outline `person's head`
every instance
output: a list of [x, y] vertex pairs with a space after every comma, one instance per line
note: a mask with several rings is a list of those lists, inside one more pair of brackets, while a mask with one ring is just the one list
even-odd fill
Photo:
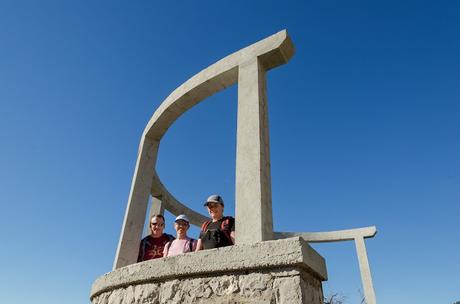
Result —
[[223, 217], [224, 205], [224, 203], [222, 197], [218, 195], [213, 195], [209, 196], [204, 205], [205, 206], [207, 207], [208, 211], [209, 214], [214, 221], [219, 220]]
[[164, 227], [165, 227], [164, 220], [164, 216], [160, 214], [156, 214], [151, 216], [149, 224], [150, 224], [150, 229], [152, 237], [157, 238], [163, 235]]
[[175, 231], [176, 229], [177, 238], [182, 238], [186, 237], [187, 230], [189, 229], [189, 225], [190, 226], [188, 217], [185, 215], [182, 214], [177, 217], [176, 217], [174, 225]]

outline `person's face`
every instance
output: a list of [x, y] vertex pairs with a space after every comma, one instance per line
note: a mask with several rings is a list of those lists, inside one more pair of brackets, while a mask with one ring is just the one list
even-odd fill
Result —
[[186, 223], [188, 222], [182, 220], [178, 220], [178, 221], [174, 223], [174, 227], [176, 231], [177, 235], [186, 235], [186, 233], [189, 228], [189, 223]]
[[164, 228], [164, 221], [162, 218], [158, 217], [153, 217], [151, 220], [150, 225], [151, 235], [154, 237], [159, 237], [163, 234]]
[[212, 219], [218, 220], [222, 218], [223, 216], [223, 209], [224, 209], [223, 205], [222, 205], [218, 203], [209, 203], [207, 206], [208, 212]]

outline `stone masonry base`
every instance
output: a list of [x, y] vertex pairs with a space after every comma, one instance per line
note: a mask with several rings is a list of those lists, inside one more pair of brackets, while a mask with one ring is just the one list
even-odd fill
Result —
[[92, 304], [190, 303], [215, 304], [246, 303], [321, 304], [323, 298], [321, 281], [326, 279], [324, 260], [299, 237], [285, 240], [271, 241], [248, 245], [241, 245], [187, 254], [175, 257], [154, 260], [127, 266], [104, 275], [94, 283], [91, 296]]

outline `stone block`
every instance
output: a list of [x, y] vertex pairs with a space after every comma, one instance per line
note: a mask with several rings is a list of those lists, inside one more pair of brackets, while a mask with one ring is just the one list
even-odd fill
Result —
[[92, 304], [146, 304], [195, 303], [208, 304], [252, 303], [283, 304], [322, 304], [322, 288], [321, 281], [326, 280], [327, 276], [324, 259], [301, 238], [297, 237], [288, 239], [262, 242], [253, 244], [232, 246], [143, 262], [118, 269], [104, 275], [96, 280], [92, 287], [91, 298]]

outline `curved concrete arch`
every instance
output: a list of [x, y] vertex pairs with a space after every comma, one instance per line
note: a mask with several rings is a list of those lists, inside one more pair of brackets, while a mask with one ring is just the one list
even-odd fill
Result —
[[236, 83], [238, 79], [238, 67], [243, 64], [254, 58], [258, 58], [266, 71], [288, 62], [294, 53], [294, 47], [288, 35], [286, 29], [275, 34], [252, 45], [242, 49], [222, 59], [208, 67], [192, 77], [172, 92], [157, 109], [148, 123], [143, 133], [143, 138], [149, 138], [158, 142], [177, 118], [189, 109], [210, 96]]
[[222, 59], [190, 78], [171, 93], [161, 104], [152, 116], [143, 132], [139, 147], [138, 155], [122, 229], [114, 264], [115, 269], [135, 263], [137, 259], [139, 241], [141, 237], [150, 196], [160, 199], [163, 207], [175, 215], [183, 213], [188, 215], [192, 224], [199, 226], [207, 217], [189, 208], [174, 197], [163, 184], [155, 169], [156, 162], [161, 139], [173, 123], [185, 112], [208, 97], [238, 82], [238, 107], [235, 199], [236, 215], [236, 243], [241, 244], [291, 237], [301, 237], [309, 242], [318, 242], [355, 241], [366, 300], [370, 304], [376, 304], [364, 239], [376, 235], [376, 227], [371, 227], [325, 232], [273, 232], [272, 214], [268, 125], [268, 118], [265, 75], [268, 70], [288, 62], [294, 53], [294, 46], [286, 31], [284, 30], [236, 52]]
[[[184, 113], [189, 109], [214, 94], [236, 83], [238, 79], [238, 67], [250, 58], [259, 58], [264, 66], [265, 69], [268, 70], [286, 62], [292, 57], [294, 48], [286, 30], [284, 30], [257, 43], [247, 47], [220, 60], [192, 77], [172, 92], [165, 100], [155, 112], [146, 127], [143, 133], [143, 138], [148, 138], [159, 142], [171, 125]], [[155, 171], [152, 186], [152, 196], [156, 197], [160, 197], [166, 209], [175, 215], [182, 214], [188, 214], [191, 224], [199, 226], [209, 218], [189, 208], [174, 197], [166, 188], [162, 183]]]
[[[183, 113], [203, 100], [237, 82], [240, 84], [238, 90], [239, 100], [238, 105], [238, 126], [245, 124], [256, 115], [255, 122], [237, 138], [237, 202], [237, 216], [236, 227], [242, 227], [239, 231], [248, 229], [250, 221], [256, 222], [256, 229], [259, 233], [252, 234], [253, 239], [237, 239], [237, 242], [250, 242], [254, 239], [265, 240], [273, 237], [271, 206], [271, 195], [268, 142], [268, 128], [265, 89], [265, 72], [286, 62], [294, 55], [294, 46], [285, 29], [284, 30], [240, 50], [220, 60], [192, 77], [176, 89], [165, 99], [154, 113], [143, 132], [139, 147], [138, 156], [119, 242], [113, 268], [116, 269], [136, 262], [139, 242], [141, 236], [150, 195], [161, 199], [167, 209], [174, 214], [183, 213], [187, 214], [195, 225], [199, 225], [207, 218], [178, 201], [164, 186], [157, 174], [155, 168], [160, 141], [168, 129]], [[261, 160], [238, 176], [238, 167], [247, 162], [244, 158], [246, 154]], [[255, 210], [253, 218], [246, 218], [247, 224], [238, 219], [238, 214], [253, 214], [247, 210]], [[259, 189], [241, 189], [247, 179], [254, 185], [260, 184]], [[247, 194], [251, 192], [258, 194], [257, 200]], [[238, 200], [254, 203], [255, 205], [240, 203], [238, 208]], [[257, 142], [248, 147], [250, 141]], [[240, 235], [250, 235], [245, 232]]]
[[201, 224], [209, 219], [209, 218], [189, 208], [185, 205], [178, 201], [167, 189], [162, 183], [159, 178], [156, 172], [152, 184], [152, 196], [157, 198], [161, 200], [162, 204], [164, 204], [164, 208], [176, 216], [180, 214], [186, 214], [189, 219], [191, 224], [198, 226], [201, 226]]

